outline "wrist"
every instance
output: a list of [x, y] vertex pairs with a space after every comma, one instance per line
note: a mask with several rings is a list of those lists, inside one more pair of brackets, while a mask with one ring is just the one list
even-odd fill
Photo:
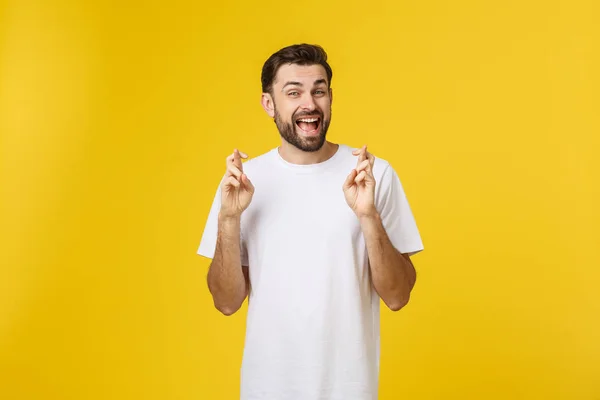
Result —
[[241, 218], [241, 213], [231, 212], [226, 212], [222, 210], [218, 213], [218, 218], [221, 222], [226, 223], [239, 222]]
[[357, 216], [362, 225], [363, 222], [364, 223], [377, 222], [381, 220], [380, 214], [375, 209], [373, 210], [368, 212], [357, 214]]

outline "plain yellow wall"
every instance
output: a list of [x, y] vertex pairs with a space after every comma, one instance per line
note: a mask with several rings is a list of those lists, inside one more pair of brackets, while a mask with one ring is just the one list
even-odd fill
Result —
[[236, 399], [245, 323], [245, 309], [227, 319], [214, 310], [204, 281], [209, 262], [195, 254], [213, 194], [224, 169], [223, 159], [235, 146], [255, 157], [280, 143], [274, 124], [260, 108], [260, 70], [265, 59], [278, 48], [297, 42], [319, 43], [328, 51], [334, 72], [334, 97], [331, 140], [357, 146], [367, 143], [373, 152], [391, 162], [401, 176], [427, 249], [414, 260], [420, 275], [410, 304], [398, 313], [382, 312], [381, 399], [540, 399], [600, 400], [600, 289], [599, 135], [600, 8], [597, 1], [465, 1], [283, 2], [279, 1], [59, 2], [13, 0], [0, 5], [1, 258], [0, 279], [0, 398], [8, 400], [157, 399]]

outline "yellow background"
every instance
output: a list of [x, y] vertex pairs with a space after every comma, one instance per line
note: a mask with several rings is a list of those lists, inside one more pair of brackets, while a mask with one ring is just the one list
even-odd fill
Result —
[[414, 260], [420, 275], [410, 304], [398, 313], [382, 312], [381, 399], [541, 399], [600, 400], [600, 339], [599, 172], [600, 8], [597, 1], [358, 1], [78, 2], [15, 1], [0, 2], [0, 125], [1, 139], [0, 398], [9, 400], [118, 399], [237, 399], [246, 309], [227, 319], [214, 310], [205, 282], [208, 261], [195, 255], [212, 197], [224, 169], [224, 158], [236, 146], [255, 157], [280, 143], [275, 126], [260, 107], [260, 70], [267, 57], [282, 46], [299, 42], [320, 43], [328, 51], [333, 69], [334, 100], [330, 140], [356, 146], [366, 143], [375, 154], [390, 161], [400, 174], [427, 249]]

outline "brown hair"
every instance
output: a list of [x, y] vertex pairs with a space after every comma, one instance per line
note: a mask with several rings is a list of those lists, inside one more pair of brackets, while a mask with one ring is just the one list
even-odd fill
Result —
[[321, 46], [308, 44], [296, 44], [281, 49], [269, 57], [263, 66], [261, 75], [262, 89], [263, 93], [271, 93], [272, 88], [278, 69], [282, 66], [287, 64], [308, 65], [313, 65], [318, 64], [324, 67], [327, 75], [328, 85], [330, 88], [332, 77], [332, 70], [327, 61], [327, 55]]

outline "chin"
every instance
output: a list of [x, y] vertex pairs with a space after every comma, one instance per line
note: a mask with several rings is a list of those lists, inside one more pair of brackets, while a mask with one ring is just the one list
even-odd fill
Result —
[[294, 145], [300, 149], [307, 152], [314, 152], [318, 151], [322, 148], [325, 143], [325, 139], [326, 139], [325, 135], [320, 132], [315, 136], [298, 136], [299, 141], [300, 143]]

